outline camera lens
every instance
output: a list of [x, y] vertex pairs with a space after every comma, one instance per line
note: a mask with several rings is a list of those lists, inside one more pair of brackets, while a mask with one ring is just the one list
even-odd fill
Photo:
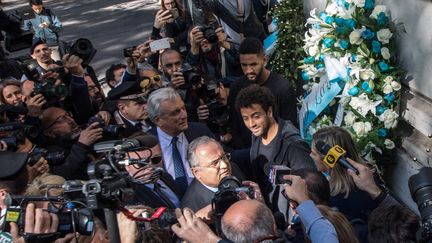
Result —
[[417, 203], [420, 214], [422, 219], [424, 232], [428, 237], [432, 237], [432, 168], [428, 167], [423, 167], [419, 173], [410, 177], [408, 184], [413, 200]]

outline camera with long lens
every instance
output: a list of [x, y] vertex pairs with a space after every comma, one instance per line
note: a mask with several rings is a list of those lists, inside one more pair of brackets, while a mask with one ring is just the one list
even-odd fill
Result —
[[36, 163], [43, 157], [47, 161], [49, 165], [58, 165], [63, 163], [65, 158], [65, 155], [63, 151], [51, 152], [50, 152], [46, 149], [39, 147], [37, 147], [33, 149], [33, 150], [29, 155], [28, 166], [32, 166]]
[[9, 222], [13, 222], [17, 224], [21, 234], [24, 231], [26, 207], [29, 202], [40, 202], [42, 201], [49, 202], [47, 211], [58, 215], [59, 223], [57, 233], [53, 233], [53, 237], [62, 237], [69, 233], [76, 232], [82, 235], [91, 235], [94, 229], [93, 213], [89, 209], [81, 206], [79, 207], [74, 204], [69, 202], [62, 197], [42, 196], [26, 196], [12, 195], [8, 203], [8, 207], [5, 214], [5, 219], [1, 228], [5, 231], [9, 231]]
[[183, 75], [184, 77], [186, 86], [188, 87], [199, 84], [201, 80], [201, 77], [197, 71], [188, 63], [183, 63], [179, 70]]
[[414, 175], [409, 178], [408, 184], [413, 200], [417, 203], [421, 218], [422, 226], [418, 235], [420, 237], [419, 242], [432, 242], [432, 168], [428, 167], [423, 167], [419, 173]]
[[105, 124], [105, 121], [98, 115], [96, 115], [89, 118], [88, 125], [97, 122], [100, 129], [101, 127], [103, 130], [104, 135], [106, 135], [112, 137], [117, 137], [118, 135], [118, 126], [116, 125]]
[[8, 146], [8, 150], [12, 151], [16, 150], [18, 146], [24, 144], [26, 136], [27, 137], [31, 138], [35, 138], [39, 135], [40, 131], [37, 127], [33, 126], [25, 125], [19, 122], [10, 122], [6, 123], [0, 124], [0, 140], [4, 141], [7, 145]]
[[218, 42], [218, 38], [216, 32], [215, 32], [217, 27], [215, 23], [213, 23], [208, 25], [200, 27], [200, 30], [203, 34], [205, 39], [207, 39], [210, 43], [214, 44]]
[[212, 80], [209, 80], [201, 85], [196, 92], [198, 97], [204, 101], [207, 106], [209, 110], [209, 121], [220, 126], [226, 125], [229, 119], [229, 113], [227, 107], [223, 103], [219, 101], [218, 96], [217, 90], [218, 86], [218, 83]]
[[237, 178], [233, 176], [227, 176], [222, 179], [218, 187], [218, 190], [215, 194], [212, 200], [212, 204], [213, 210], [215, 216], [220, 219], [229, 207], [241, 199], [239, 195], [240, 192], [245, 192], [252, 200], [254, 197], [254, 191], [252, 187], [247, 186], [243, 186]]
[[66, 54], [78, 56], [79, 58], [83, 60], [82, 65], [83, 66], [87, 66], [91, 61], [95, 55], [97, 51], [93, 46], [92, 42], [88, 39], [82, 38], [80, 38], [76, 40], [71, 42], [62, 42], [62, 40], [59, 44], [59, 50], [60, 54], [62, 57]]

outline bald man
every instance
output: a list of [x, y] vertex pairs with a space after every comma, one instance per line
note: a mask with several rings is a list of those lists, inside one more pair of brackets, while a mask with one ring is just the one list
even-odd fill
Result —
[[256, 242], [265, 238], [270, 237], [269, 239], [276, 235], [276, 224], [271, 210], [264, 204], [256, 200], [240, 200], [229, 207], [222, 218], [222, 232], [228, 240], [238, 243]]

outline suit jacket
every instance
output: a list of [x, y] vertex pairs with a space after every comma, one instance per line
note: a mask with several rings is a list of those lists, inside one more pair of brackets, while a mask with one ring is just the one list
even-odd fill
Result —
[[[206, 187], [200, 182], [194, 178], [185, 193], [182, 199], [181, 204], [182, 208], [186, 207], [191, 208], [195, 212], [211, 203], [215, 193]], [[232, 175], [236, 177], [240, 181], [244, 181], [245, 177], [237, 165], [231, 163], [232, 169]]]
[[[133, 190], [135, 194], [132, 200], [126, 202], [126, 205], [130, 205], [143, 204], [152, 208], [165, 207], [175, 209], [168, 205], [162, 200], [154, 191], [145, 185], [139, 184], [134, 184]], [[181, 191], [177, 187], [172, 177], [167, 173], [163, 173], [160, 179], [175, 193], [179, 200], [180, 200]]]
[[118, 138], [126, 138], [137, 132], [142, 131], [142, 127], [135, 126], [119, 114], [118, 110], [114, 112], [114, 114], [113, 118], [116, 124], [120, 126], [118, 130], [119, 130]]

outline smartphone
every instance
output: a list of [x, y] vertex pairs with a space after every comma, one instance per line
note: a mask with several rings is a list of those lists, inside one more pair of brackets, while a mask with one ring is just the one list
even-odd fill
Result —
[[171, 16], [172, 14], [173, 19], [177, 19], [179, 16], [179, 12], [177, 8], [174, 8], [170, 10]]
[[163, 49], [167, 49], [171, 47], [171, 45], [167, 38], [162, 38], [164, 39], [161, 39], [150, 42], [150, 46], [151, 52], [156, 52]]

